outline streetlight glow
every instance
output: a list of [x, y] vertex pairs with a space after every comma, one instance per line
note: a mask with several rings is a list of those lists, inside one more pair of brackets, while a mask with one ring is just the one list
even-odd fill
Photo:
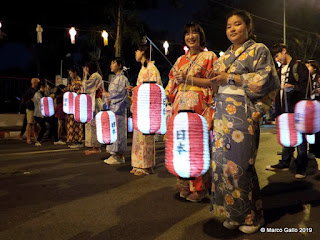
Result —
[[69, 31], [70, 36], [71, 40], [71, 43], [74, 44], [75, 44], [75, 37], [77, 33], [77, 32], [74, 27], [71, 27]]
[[165, 55], [169, 54], [168, 53], [169, 44], [166, 40], [163, 44], [163, 46], [165, 50]]
[[104, 46], [108, 45], [108, 33], [104, 30], [102, 31], [102, 35], [104, 42]]

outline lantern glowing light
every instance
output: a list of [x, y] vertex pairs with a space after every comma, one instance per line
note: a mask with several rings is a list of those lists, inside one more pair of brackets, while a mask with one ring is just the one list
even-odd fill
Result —
[[194, 178], [202, 175], [208, 171], [210, 163], [209, 136], [207, 122], [204, 117], [203, 117], [198, 114], [190, 112], [181, 112], [170, 119], [168, 125], [166, 137], [165, 158], [165, 164], [169, 172], [179, 177], [186, 178]]
[[75, 97], [75, 104], [74, 117], [77, 122], [79, 122], [86, 123], [91, 121], [93, 117], [93, 103], [92, 98], [90, 95], [84, 94], [80, 94]]
[[54, 109], [54, 105], [53, 100], [51, 97], [45, 97], [41, 98], [40, 104], [41, 110], [41, 114], [45, 117], [51, 117], [55, 113]]
[[42, 37], [43, 27], [42, 29], [41, 25], [37, 24], [36, 30], [37, 34], [37, 43], [42, 43]]
[[77, 33], [77, 32], [74, 27], [71, 27], [69, 31], [70, 36], [71, 40], [71, 43], [74, 44], [75, 44], [75, 37]]
[[187, 54], [189, 50], [190, 49], [186, 46], [184, 46], [183, 50], [185, 51], [185, 55], [187, 55]]
[[166, 99], [165, 92], [162, 86], [152, 82], [147, 82], [135, 88], [133, 94], [133, 107], [132, 105], [133, 113], [133, 128], [145, 134], [156, 134], [154, 133], [165, 134], [166, 132]]
[[280, 144], [285, 147], [295, 147], [299, 145], [303, 142], [302, 134], [298, 131], [296, 130], [295, 123], [295, 115], [292, 113], [285, 113], [280, 115], [276, 118], [277, 134], [277, 139], [279, 143]]
[[96, 128], [97, 140], [102, 144], [110, 144], [114, 143], [117, 139], [118, 137], [118, 133], [117, 118], [115, 113], [109, 110], [107, 111], [102, 111], [98, 113], [95, 117], [96, 123]]
[[65, 92], [63, 95], [63, 112], [67, 114], [74, 114], [75, 108], [75, 99], [77, 95], [75, 92]]
[[103, 42], [104, 40], [104, 46], [107, 46], [108, 44], [108, 34], [104, 29], [102, 32]]
[[302, 133], [308, 134], [312, 134], [320, 131], [320, 103], [317, 101], [307, 100], [303, 100], [298, 102], [295, 106], [294, 114], [295, 116], [295, 123], [296, 129]]
[[169, 54], [168, 53], [169, 44], [166, 40], [163, 44], [163, 46], [165, 50], [165, 55]]

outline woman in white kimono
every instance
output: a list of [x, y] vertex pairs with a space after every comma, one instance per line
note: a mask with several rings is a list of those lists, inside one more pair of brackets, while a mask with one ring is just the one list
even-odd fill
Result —
[[127, 120], [126, 111], [130, 104], [128, 99], [126, 87], [128, 87], [129, 83], [127, 78], [124, 74], [123, 69], [124, 64], [122, 58], [116, 58], [112, 60], [110, 67], [112, 72], [116, 74], [115, 78], [111, 80], [108, 91], [107, 96], [109, 99], [110, 110], [115, 113], [117, 117], [118, 135], [117, 141], [112, 144], [113, 145], [108, 145], [106, 149], [111, 155], [108, 159], [104, 160], [105, 163], [110, 164], [120, 164], [125, 162], [124, 154], [126, 150], [127, 146]]
[[97, 154], [101, 152], [100, 148], [100, 144], [97, 140], [95, 119], [94, 118], [97, 113], [102, 110], [103, 103], [101, 97], [102, 99], [103, 88], [104, 90], [102, 78], [98, 71], [99, 67], [97, 62], [91, 61], [86, 64], [83, 70], [84, 74], [83, 83], [83, 92], [88, 94], [92, 97], [93, 103], [93, 119], [89, 122], [85, 124], [85, 146], [91, 148], [85, 151], [85, 155]]

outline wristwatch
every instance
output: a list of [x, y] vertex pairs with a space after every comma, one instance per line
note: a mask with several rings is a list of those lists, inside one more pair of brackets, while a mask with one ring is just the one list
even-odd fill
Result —
[[227, 79], [227, 83], [230, 85], [235, 85], [234, 74], [229, 74]]

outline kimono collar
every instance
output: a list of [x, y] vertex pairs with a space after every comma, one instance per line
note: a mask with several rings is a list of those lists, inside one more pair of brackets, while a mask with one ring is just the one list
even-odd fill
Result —
[[250, 39], [248, 40], [239, 48], [235, 51], [233, 51], [233, 45], [230, 46], [227, 51], [231, 51], [230, 52], [235, 54], [237, 56], [244, 52], [245, 50], [257, 42], [253, 41], [255, 40]]

